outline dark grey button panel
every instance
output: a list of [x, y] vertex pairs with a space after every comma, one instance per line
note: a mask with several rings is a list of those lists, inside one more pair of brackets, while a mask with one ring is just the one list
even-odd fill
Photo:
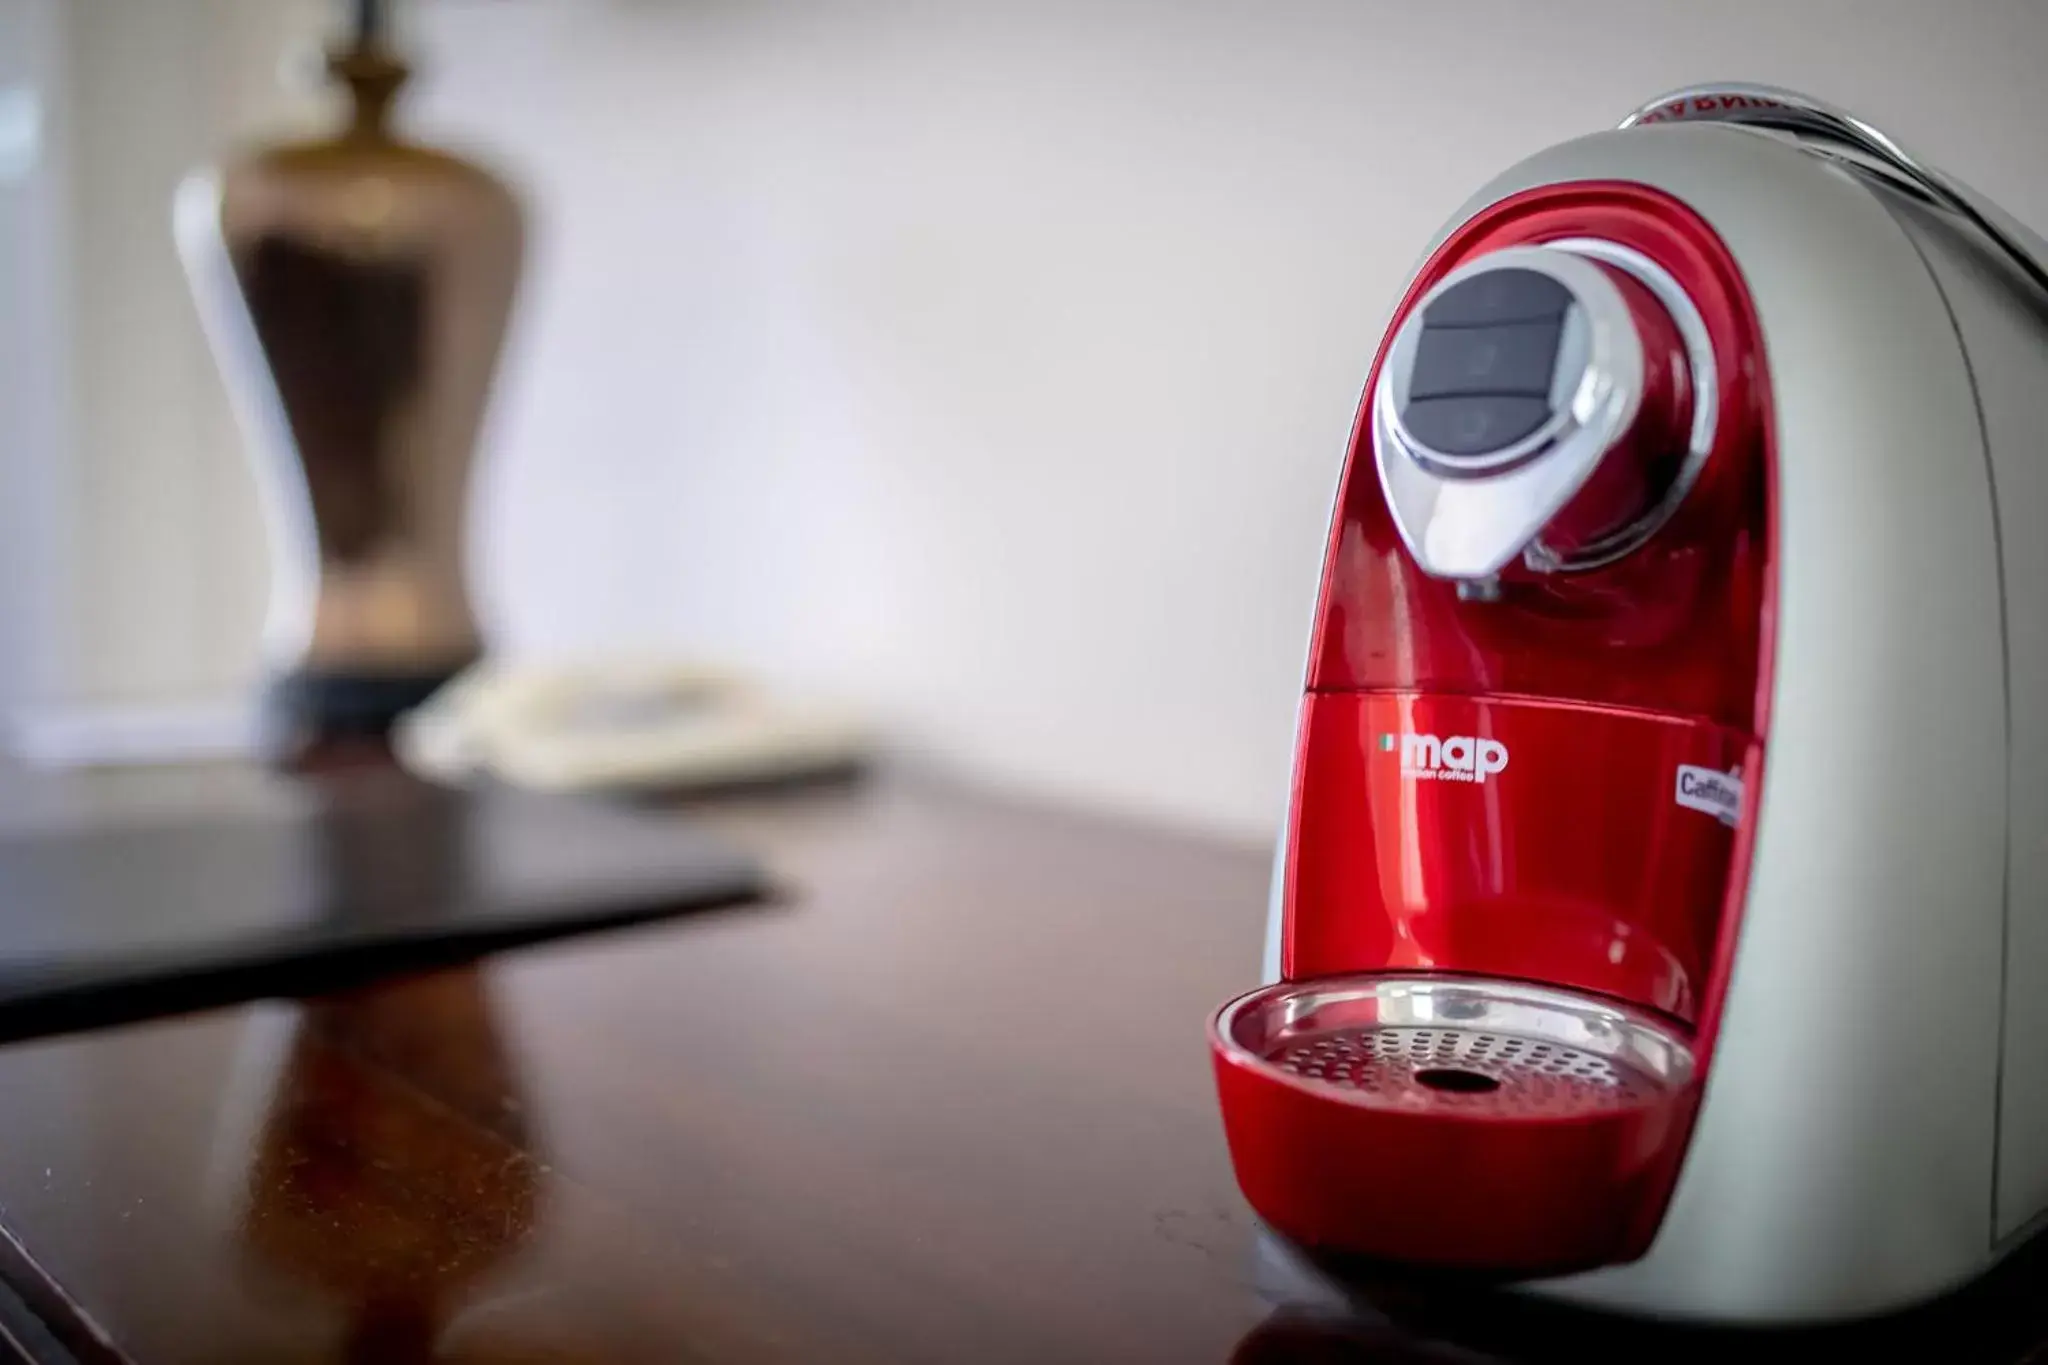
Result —
[[1546, 397], [1551, 391], [1559, 346], [1561, 321], [1556, 319], [1523, 324], [1450, 328], [1427, 323], [1419, 337], [1407, 392], [1411, 400], [1463, 395]]
[[1545, 426], [1553, 416], [1550, 404], [1567, 323], [1576, 301], [1570, 287], [1544, 271], [1511, 266], [1478, 272], [1446, 289], [1423, 309], [1398, 393], [1400, 422], [1411, 439], [1425, 449], [1446, 457], [1485, 457], [1521, 442]]
[[1568, 288], [1549, 275], [1525, 268], [1504, 268], [1479, 272], [1442, 293], [1423, 310], [1422, 320], [1426, 327], [1469, 327], [1560, 320], [1574, 300]]
[[1402, 423], [1415, 440], [1434, 451], [1453, 456], [1484, 455], [1524, 439], [1542, 427], [1552, 413], [1547, 398], [1494, 395], [1474, 395], [1411, 400], [1401, 414]]

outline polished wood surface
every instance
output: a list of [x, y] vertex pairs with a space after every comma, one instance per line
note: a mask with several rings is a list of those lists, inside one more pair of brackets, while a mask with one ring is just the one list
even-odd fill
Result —
[[[1264, 1271], [1221, 1142], [1202, 1037], [1206, 1013], [1255, 977], [1267, 870], [1263, 852], [1010, 803], [927, 781], [893, 778], [858, 786], [732, 799], [683, 811], [763, 855], [791, 895], [783, 909], [619, 931], [302, 1003], [264, 1004], [0, 1048], [0, 1273], [77, 1360], [147, 1362], [1171, 1361], [1833, 1359], [1846, 1346], [1916, 1344], [1940, 1360], [2029, 1358], [2042, 1273], [2022, 1266], [1986, 1295], [1874, 1334], [1729, 1339], [1618, 1327], [1474, 1289], [1374, 1283], [1361, 1299]], [[0, 791], [0, 820], [58, 820], [85, 797]]]

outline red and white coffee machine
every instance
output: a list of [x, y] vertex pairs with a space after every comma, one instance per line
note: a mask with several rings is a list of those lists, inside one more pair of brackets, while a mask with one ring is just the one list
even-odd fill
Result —
[[1921, 1301], [1967, 1280], [2037, 1228], [2048, 1204], [2048, 247], [2008, 217], [1854, 117], [1784, 90], [1718, 85], [1666, 96], [1610, 131], [1544, 150], [1487, 185], [1444, 229], [1394, 312], [1374, 363], [1335, 509], [1299, 722], [1293, 790], [1276, 868], [1264, 987], [1224, 1006], [1209, 1031], [1229, 1147], [1244, 1194], [1267, 1227], [1311, 1255], [1480, 1271], [1591, 1304], [1702, 1320], [1785, 1323], [1854, 1317]]

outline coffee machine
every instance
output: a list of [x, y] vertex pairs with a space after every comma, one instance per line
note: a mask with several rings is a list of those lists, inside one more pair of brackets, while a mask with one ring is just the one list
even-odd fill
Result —
[[1854, 116], [1787, 90], [1714, 84], [1651, 101], [1619, 127], [1544, 150], [1494, 179], [1451, 218], [1418, 267], [1374, 358], [1334, 511], [1298, 724], [1294, 780], [1276, 862], [1263, 986], [1221, 1008], [1209, 1029], [1225, 1129], [1240, 1187], [1270, 1233], [1315, 1261], [1469, 1271], [1603, 1308], [1734, 1324], [1857, 1318], [1927, 1300], [1972, 1278], [2035, 1230], [2048, 1211], [2048, 743], [2048, 387], [2048, 247], [2005, 214]]

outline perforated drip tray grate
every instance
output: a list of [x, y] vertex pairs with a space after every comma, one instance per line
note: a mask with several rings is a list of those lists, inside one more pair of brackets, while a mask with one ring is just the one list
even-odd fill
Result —
[[1378, 1107], [1504, 1118], [1570, 1117], [1663, 1103], [1690, 1080], [1693, 1060], [1682, 1038], [1658, 1019], [1595, 997], [1514, 982], [1439, 978], [1358, 978], [1285, 984], [1247, 998], [1225, 1025], [1228, 1040], [1265, 1066]]
[[1454, 1106], [1497, 1113], [1566, 1115], [1643, 1102], [1660, 1095], [1665, 1087], [1594, 1052], [1555, 1043], [1453, 1027], [1392, 1026], [1329, 1033], [1268, 1060], [1299, 1076], [1362, 1092], [1387, 1101]]

